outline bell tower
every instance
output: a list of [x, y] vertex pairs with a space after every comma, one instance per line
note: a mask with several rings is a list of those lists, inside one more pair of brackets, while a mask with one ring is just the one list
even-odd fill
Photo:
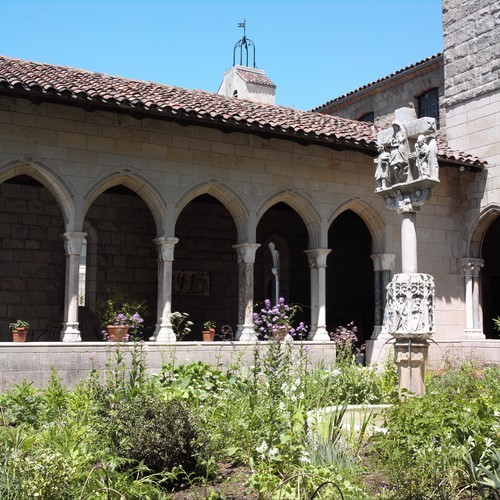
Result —
[[[255, 46], [253, 41], [246, 37], [246, 20], [242, 23], [238, 23], [238, 27], [243, 29], [244, 33], [242, 38], [235, 45], [233, 51], [233, 66], [225, 72], [223, 80], [217, 93], [224, 96], [255, 101], [268, 104], [275, 104], [275, 92], [276, 86], [270, 79], [265, 76], [265, 72], [257, 68], [255, 59], [256, 55]], [[252, 67], [248, 64], [252, 61]]]

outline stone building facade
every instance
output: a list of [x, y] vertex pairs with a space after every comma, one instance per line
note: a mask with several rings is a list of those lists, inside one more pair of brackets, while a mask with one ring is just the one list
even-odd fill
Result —
[[[312, 112], [303, 112], [270, 104], [1, 57], [0, 72], [0, 335], [3, 341], [9, 340], [8, 323], [17, 318], [27, 319], [39, 332], [49, 324], [61, 325], [61, 341], [97, 340], [100, 333], [94, 319], [98, 300], [116, 287], [147, 303], [147, 331], [156, 341], [175, 342], [169, 319], [172, 311], [188, 312], [195, 324], [192, 334], [198, 338], [202, 323], [209, 319], [233, 327], [237, 341], [256, 341], [252, 317], [253, 305], [273, 296], [274, 288], [270, 242], [280, 251], [280, 290], [287, 302], [303, 304], [302, 319], [312, 326], [308, 339], [328, 341], [328, 331], [354, 320], [374, 357], [384, 341], [378, 339], [383, 318], [385, 287], [393, 273], [401, 268], [401, 227], [398, 215], [385, 209], [383, 200], [375, 193], [374, 162], [379, 125], [390, 123], [389, 110], [400, 106], [391, 98], [365, 92], [387, 115], [376, 124]], [[436, 285], [436, 342], [446, 345], [478, 347], [484, 359], [495, 362], [495, 353], [484, 338], [480, 308], [486, 296], [480, 293], [479, 272], [482, 262], [496, 259], [494, 227], [499, 204], [489, 171], [496, 167], [452, 148], [440, 138], [440, 181], [428, 203], [420, 210], [418, 226], [420, 271], [434, 276]], [[424, 79], [426, 88], [436, 86], [447, 57], [445, 52], [409, 69], [410, 79], [404, 71], [393, 78], [406, 86], [403, 99], [406, 106], [418, 79]], [[80, 262], [85, 261], [85, 290], [80, 286]], [[355, 104], [357, 114], [369, 109], [361, 101]], [[447, 113], [441, 123], [451, 126]], [[485, 247], [493, 256], [485, 258]]]

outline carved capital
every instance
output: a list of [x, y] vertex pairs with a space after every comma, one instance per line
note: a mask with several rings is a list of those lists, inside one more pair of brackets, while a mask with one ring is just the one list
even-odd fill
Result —
[[174, 259], [174, 250], [175, 244], [179, 241], [178, 238], [173, 237], [169, 238], [164, 237], [160, 237], [153, 240], [158, 249], [158, 260], [161, 262], [170, 261], [171, 263]]
[[234, 245], [233, 246], [237, 253], [237, 260], [239, 264], [242, 263], [255, 264], [255, 256], [257, 249], [261, 246], [260, 244], [246, 243], [242, 243]]
[[478, 277], [481, 268], [484, 267], [484, 260], [477, 258], [463, 258], [461, 262], [462, 266], [462, 275], [465, 277]]
[[374, 265], [374, 271], [393, 271], [395, 268], [396, 255], [391, 253], [382, 253], [380, 254], [375, 254], [369, 255], [373, 261]]
[[64, 242], [65, 252], [66, 255], [80, 255], [82, 247], [83, 241], [87, 233], [83, 232], [67, 232], [60, 235]]
[[304, 251], [308, 258], [310, 268], [315, 268], [326, 267], [326, 262], [328, 254], [331, 252], [331, 249], [310, 249]]

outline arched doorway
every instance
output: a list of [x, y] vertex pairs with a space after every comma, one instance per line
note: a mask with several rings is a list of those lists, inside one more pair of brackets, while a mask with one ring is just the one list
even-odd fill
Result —
[[11, 337], [8, 325], [18, 318], [29, 322], [33, 339], [48, 340], [41, 337], [48, 329], [61, 331], [64, 317], [65, 256], [64, 245], [60, 237], [65, 230], [63, 217], [59, 205], [50, 192], [38, 181], [27, 175], [18, 175], [0, 184], [0, 283], [0, 341], [9, 341]]
[[86, 282], [84, 301], [80, 300], [79, 320], [82, 340], [96, 340], [100, 338], [100, 321], [96, 314], [99, 308], [99, 303], [111, 297], [145, 304], [146, 310], [143, 335], [146, 340], [153, 334], [157, 313], [157, 250], [153, 242], [156, 236], [156, 227], [152, 213], [142, 198], [132, 190], [122, 185], [118, 185], [108, 189], [98, 196], [87, 212], [84, 227], [87, 233], [85, 278]]
[[373, 332], [374, 324], [374, 281], [373, 262], [370, 256], [372, 252], [372, 239], [369, 231], [363, 220], [353, 210], [346, 210], [337, 217], [331, 225], [328, 234], [328, 248], [332, 249], [327, 259], [327, 318], [328, 330], [332, 331], [337, 327], [354, 321], [358, 328], [358, 332], [361, 342], [368, 340]]
[[274, 304], [276, 281], [272, 271], [273, 265], [273, 257], [269, 245], [271, 242], [279, 253], [279, 295], [285, 298], [286, 304], [301, 304], [303, 311], [296, 316], [297, 322], [302, 321], [310, 325], [310, 274], [307, 257], [304, 251], [308, 249], [308, 234], [306, 226], [297, 212], [287, 204], [282, 201], [269, 208], [259, 221], [257, 228], [257, 242], [261, 245], [257, 251], [254, 271], [254, 302], [261, 303], [266, 299], [270, 299]]
[[490, 225], [485, 234], [482, 245], [481, 256], [484, 261], [484, 267], [481, 273], [481, 286], [483, 321], [483, 332], [488, 339], [500, 339], [500, 332], [494, 328], [494, 324], [492, 319], [500, 316], [500, 217], [497, 217]]
[[238, 278], [237, 255], [233, 247], [237, 242], [237, 232], [232, 216], [222, 203], [212, 196], [205, 194], [195, 198], [184, 207], [177, 220], [175, 234], [179, 241], [175, 246], [174, 253], [172, 287], [172, 311], [189, 313], [189, 319], [194, 323], [191, 334], [184, 340], [201, 340], [201, 333], [204, 321], [215, 320], [219, 332], [222, 325], [229, 325], [235, 333], [238, 316]]

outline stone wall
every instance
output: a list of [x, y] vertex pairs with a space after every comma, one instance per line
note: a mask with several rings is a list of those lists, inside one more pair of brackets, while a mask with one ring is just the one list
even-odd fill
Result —
[[[396, 272], [400, 270], [400, 217], [384, 207], [383, 201], [375, 192], [373, 158], [364, 153], [321, 146], [300, 144], [294, 141], [233, 132], [229, 133], [207, 127], [183, 126], [173, 122], [148, 118], [140, 120], [129, 116], [98, 110], [91, 112], [79, 108], [48, 103], [35, 104], [23, 99], [0, 97], [0, 183], [20, 173], [33, 177], [43, 184], [59, 204], [67, 230], [81, 231], [86, 208], [109, 188], [122, 185], [134, 191], [145, 202], [156, 228], [147, 231], [147, 249], [152, 235], [176, 238], [178, 231], [176, 225], [191, 202], [201, 195], [211, 195], [228, 211], [232, 221], [223, 245], [257, 242], [269, 232], [260, 233], [260, 221], [265, 221], [271, 207], [283, 202], [294, 210], [301, 222], [300, 263], [289, 270], [297, 276], [298, 293], [308, 299], [309, 262], [302, 252], [304, 245], [311, 249], [328, 247], [328, 230], [335, 218], [345, 210], [352, 210], [361, 217], [372, 236], [372, 253], [393, 253], [397, 255]], [[438, 335], [443, 338], [460, 338], [464, 324], [463, 283], [459, 262], [462, 252], [459, 204], [459, 168], [441, 168], [441, 183], [435, 190], [430, 202], [423, 207], [417, 219], [419, 243], [419, 269], [436, 277]], [[226, 282], [218, 285], [236, 292], [235, 250], [227, 250]], [[296, 241], [297, 224], [291, 222], [279, 230], [285, 239]], [[186, 311], [204, 321], [207, 310], [192, 310], [202, 302], [196, 302]], [[332, 275], [327, 284], [327, 291], [343, 285]], [[153, 253], [148, 260], [149, 284], [153, 279]], [[197, 219], [205, 214], [199, 211], [191, 216]], [[263, 285], [256, 279], [256, 291]]]
[[433, 88], [439, 88], [440, 112], [440, 129], [446, 128], [446, 118], [442, 110], [444, 97], [443, 92], [443, 60], [441, 55], [429, 62], [423, 63], [408, 71], [369, 86], [326, 106], [323, 112], [336, 116], [353, 119], [359, 119], [363, 114], [373, 111], [375, 118], [375, 124], [385, 128], [389, 126], [394, 119], [394, 110], [403, 107], [412, 107], [418, 110], [417, 98], [424, 92]]
[[[500, 123], [498, 119], [500, 112], [500, 3], [496, 0], [490, 0], [463, 2], [459, 0], [443, 0], [443, 24], [446, 61], [445, 68], [445, 100], [448, 138], [450, 146], [462, 150], [486, 160], [491, 166], [500, 164]], [[488, 182], [495, 191], [493, 197], [498, 202], [498, 172], [492, 170], [489, 175], [494, 177], [493, 182]]]
[[29, 322], [33, 335], [39, 335], [46, 326], [57, 326], [62, 330], [63, 315], [65, 259], [64, 246], [60, 236], [64, 231], [64, 224], [59, 207], [50, 193], [41, 184], [17, 177], [0, 185], [0, 341], [10, 340], [11, 336], [8, 324], [18, 319]]
[[473, 0], [465, 2], [461, 0], [443, 0], [443, 20], [444, 46], [446, 58], [445, 71], [445, 83], [446, 105], [450, 106], [498, 91], [500, 72], [500, 3], [496, 0]]

